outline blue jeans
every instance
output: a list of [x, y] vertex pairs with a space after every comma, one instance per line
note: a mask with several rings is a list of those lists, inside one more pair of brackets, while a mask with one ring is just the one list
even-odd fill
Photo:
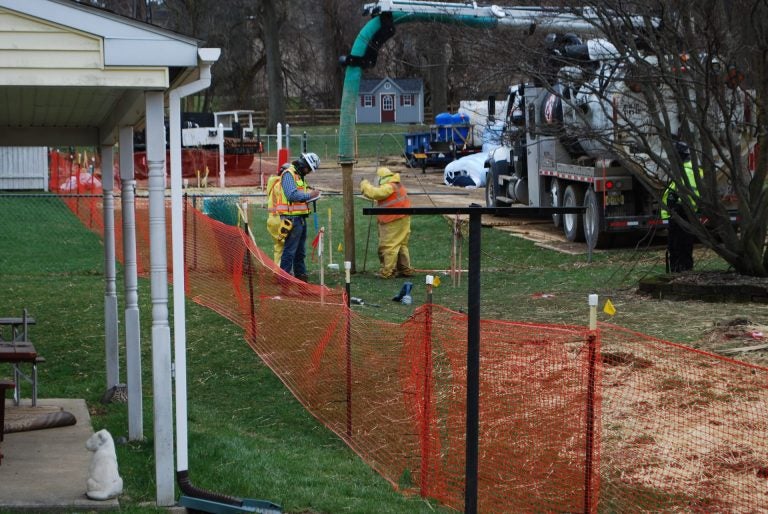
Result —
[[294, 217], [288, 217], [293, 223], [293, 227], [286, 239], [280, 263], [280, 268], [289, 273], [293, 271], [293, 275], [297, 277], [307, 276], [305, 260], [306, 229], [307, 231], [306, 217], [296, 216]]

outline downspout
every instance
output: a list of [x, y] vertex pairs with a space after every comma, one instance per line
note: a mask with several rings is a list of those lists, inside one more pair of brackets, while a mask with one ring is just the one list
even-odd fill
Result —
[[196, 489], [190, 484], [188, 476], [187, 385], [186, 360], [185, 278], [181, 150], [181, 99], [210, 87], [211, 81], [211, 67], [219, 59], [221, 51], [217, 48], [202, 48], [198, 50], [199, 64], [199, 79], [174, 89], [169, 92], [169, 122], [170, 144], [171, 182], [172, 260], [173, 278], [173, 318], [175, 374], [177, 481], [182, 492], [193, 497], [211, 497], [229, 504], [229, 497]]

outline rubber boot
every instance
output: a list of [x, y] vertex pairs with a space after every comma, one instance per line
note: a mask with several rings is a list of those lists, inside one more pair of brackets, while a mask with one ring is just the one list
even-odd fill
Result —
[[412, 290], [413, 285], [410, 281], [406, 281], [397, 295], [392, 298], [392, 301], [400, 302], [406, 296], [410, 296], [411, 288]]

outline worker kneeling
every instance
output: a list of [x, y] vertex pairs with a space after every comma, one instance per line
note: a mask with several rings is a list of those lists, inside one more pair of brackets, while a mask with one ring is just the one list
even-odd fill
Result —
[[[414, 271], [411, 267], [408, 245], [410, 234], [410, 216], [402, 214], [381, 214], [377, 216], [379, 241], [378, 252], [380, 263], [380, 269], [378, 276], [386, 279], [401, 276], [408, 277], [413, 276]], [[374, 186], [367, 180], [361, 180], [360, 187], [362, 194], [367, 198], [376, 201], [376, 207], [385, 208], [407, 208], [411, 206], [406, 189], [400, 181], [400, 175], [385, 167], [377, 168], [378, 186]]]

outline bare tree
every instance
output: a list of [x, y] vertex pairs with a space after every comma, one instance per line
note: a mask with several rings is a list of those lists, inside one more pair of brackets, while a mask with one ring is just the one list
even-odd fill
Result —
[[339, 107], [343, 86], [343, 69], [339, 63], [340, 56], [347, 54], [357, 34], [355, 30], [362, 25], [363, 20], [359, 12], [360, 7], [359, 3], [353, 0], [322, 0], [322, 23], [320, 44], [323, 58], [320, 63], [321, 67], [319, 71], [322, 78], [319, 88], [317, 99], [320, 104], [326, 107]]
[[[765, 148], [768, 35], [768, 4], [762, 0], [713, 0], [692, 4], [684, 1], [631, 3], [603, 0], [583, 3], [573, 13], [585, 13], [582, 8], [591, 7], [587, 17], [601, 36], [602, 59], [595, 59], [571, 38], [554, 39], [544, 65], [522, 66], [524, 72], [561, 95], [564, 113], [563, 137], [569, 137], [584, 150], [584, 158], [615, 158], [634, 171], [634, 176], [648, 188], [657, 192], [657, 201], [665, 187], [674, 181], [685, 215], [672, 214], [680, 224], [742, 274], [768, 276], [766, 229], [768, 222], [768, 193], [766, 189], [766, 156], [756, 148]], [[674, 143], [682, 140], [691, 147], [693, 167], [703, 172], [694, 185], [688, 182]], [[750, 13], [747, 31], [743, 19], [731, 20], [727, 12]], [[538, 62], [531, 54], [520, 62]]]

